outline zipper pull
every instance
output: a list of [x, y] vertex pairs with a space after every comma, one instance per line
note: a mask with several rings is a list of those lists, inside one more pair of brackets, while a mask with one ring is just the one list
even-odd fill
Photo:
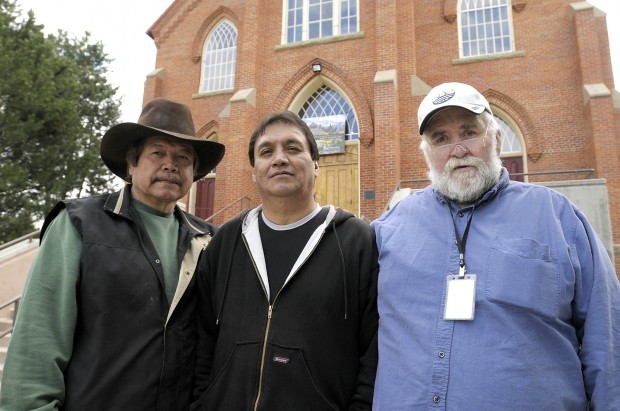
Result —
[[272, 315], [272, 305], [269, 305], [268, 312], [268, 319], [271, 319]]

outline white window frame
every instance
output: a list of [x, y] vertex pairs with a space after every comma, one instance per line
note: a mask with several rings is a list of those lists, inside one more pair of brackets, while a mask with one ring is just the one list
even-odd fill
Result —
[[[496, 119], [500, 119], [504, 124], [498, 124], [503, 133], [502, 138], [502, 147], [500, 151], [500, 158], [521, 157], [523, 164], [523, 173], [528, 174], [527, 149], [524, 137], [520, 128], [516, 122], [508, 113], [496, 106], [491, 106], [492, 111]], [[503, 127], [508, 127], [513, 135], [507, 136]], [[503, 151], [508, 146], [512, 148], [510, 151]], [[528, 177], [526, 174], [523, 181], [528, 182]], [[507, 138], [511, 140], [509, 144], [506, 140]], [[514, 149], [518, 146], [518, 150]]]
[[[288, 38], [288, 34], [289, 24], [288, 20], [289, 10], [288, 6], [289, 0], [283, 0], [282, 27], [281, 44], [288, 44], [292, 44], [310, 40], [317, 40], [323, 38], [343, 35], [341, 32], [341, 23], [343, 16], [341, 15], [342, 9], [342, 2], [345, 0], [321, 0], [321, 3], [330, 1], [333, 3], [331, 21], [332, 19], [332, 34], [329, 36], [321, 36], [314, 38], [309, 38], [310, 32], [310, 0], [302, 0], [302, 38], [299, 40], [293, 40], [289, 43]], [[356, 16], [357, 22], [357, 26], [355, 30], [344, 33], [344, 35], [359, 32], [360, 28], [360, 19], [359, 0], [352, 0], [355, 4], [357, 12]]]
[[[459, 52], [460, 58], [466, 58], [514, 52], [515, 48], [514, 39], [514, 33], [511, 0], [459, 0], [457, 13], [458, 17], [458, 30]], [[486, 50], [482, 53], [478, 50], [474, 55], [471, 51], [469, 55], [464, 55], [464, 45], [462, 21], [463, 13], [469, 13], [473, 9], [469, 7], [465, 10], [463, 10], [464, 3], [470, 4], [472, 3], [480, 5], [478, 8], [483, 10], [488, 9], [493, 9], [502, 7], [506, 7], [508, 27], [508, 32], [510, 45], [509, 50], [494, 51], [490, 52]], [[489, 37], [484, 32], [482, 36], [477, 32], [476, 42], [480, 42], [482, 39], [485, 43], [491, 38], [498, 37], [492, 35]], [[488, 25], [488, 23], [485, 18], [484, 23]], [[484, 25], [482, 25], [482, 29], [484, 29]]]
[[[199, 92], [202, 93], [225, 91], [234, 89], [236, 66], [237, 51], [238, 31], [236, 26], [229, 19], [221, 19], [214, 27], [206, 38], [203, 47], [201, 66], [201, 76], [199, 86]], [[236, 36], [234, 47], [223, 48], [219, 49], [207, 50], [213, 37], [222, 26], [223, 24], [227, 24], [233, 28]], [[217, 54], [220, 59], [216, 64], [221, 71], [214, 74], [210, 70], [214, 65], [207, 66], [207, 60], [211, 53]], [[222, 66], [224, 66], [232, 63], [232, 72], [221, 75]], [[207, 88], [207, 82], [212, 78], [218, 79], [218, 85], [211, 88]], [[229, 54], [232, 50], [232, 59], [228, 59], [224, 54]], [[231, 87], [224, 87], [229, 81]], [[209, 75], [213, 76], [206, 77]]]
[[496, 120], [502, 120], [498, 124], [502, 132], [500, 157], [504, 157], [523, 156], [524, 151], [522, 137], [517, 133], [521, 131], [516, 126], [513, 121], [507, 121], [501, 116], [495, 114]]

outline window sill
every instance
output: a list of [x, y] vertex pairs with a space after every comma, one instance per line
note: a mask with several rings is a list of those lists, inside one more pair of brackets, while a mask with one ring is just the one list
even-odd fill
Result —
[[358, 32], [344, 35], [333, 36], [316, 39], [309, 40], [298, 42], [279, 45], [275, 46], [275, 50], [278, 51], [309, 46], [325, 44], [356, 39], [365, 37], [365, 33], [362, 31]]
[[458, 65], [474, 63], [485, 61], [490, 61], [494, 60], [514, 58], [525, 57], [525, 51], [516, 51], [512, 52], [508, 52], [484, 55], [471, 57], [452, 59], [452, 65]]
[[192, 99], [196, 99], [215, 96], [228, 94], [232, 94], [234, 91], [234, 89], [224, 89], [226, 90], [222, 90], [207, 92], [200, 92], [192, 94]]

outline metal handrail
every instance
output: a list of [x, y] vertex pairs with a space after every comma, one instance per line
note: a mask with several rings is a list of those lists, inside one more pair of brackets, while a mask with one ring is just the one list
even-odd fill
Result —
[[526, 173], [510, 173], [510, 176], [534, 176], [549, 175], [570, 174], [574, 174], [576, 180], [579, 174], [585, 174], [584, 179], [591, 179], [596, 169], [576, 169], [572, 170], [561, 170], [549, 171]]
[[23, 241], [28, 240], [32, 241], [34, 238], [38, 238], [40, 233], [40, 229], [36, 231], [32, 232], [16, 239], [10, 241], [6, 243], [0, 244], [0, 251]]
[[2, 310], [7, 307], [13, 304], [14, 306], [11, 325], [8, 329], [1, 331], [0, 332], [0, 338], [2, 338], [6, 335], [12, 333], [15, 325], [18, 310], [21, 297], [21, 295], [18, 296], [8, 301], [1, 305], [0, 306], [0, 310]]
[[[213, 220], [216, 216], [222, 213], [233, 206], [238, 203], [240, 204], [240, 208], [239, 213], [248, 208], [251, 208], [251, 201], [250, 197], [246, 196], [243, 196], [238, 199], [230, 203], [210, 216], [211, 217], [206, 218], [205, 221], [209, 222]], [[248, 205], [244, 208], [244, 201], [247, 200]]]

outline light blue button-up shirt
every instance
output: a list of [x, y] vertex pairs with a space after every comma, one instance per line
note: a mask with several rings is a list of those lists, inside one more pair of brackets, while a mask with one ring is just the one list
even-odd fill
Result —
[[[607, 253], [583, 214], [560, 194], [545, 187], [509, 181], [505, 169], [500, 182], [475, 204], [465, 250], [465, 264], [468, 274], [477, 274], [474, 321], [448, 321], [443, 319], [447, 274], [458, 274], [459, 260], [454, 227], [446, 200], [429, 187], [408, 197], [372, 224], [376, 231], [380, 265], [378, 307], [380, 316], [378, 364], [373, 410], [494, 410], [586, 410], [588, 406], [597, 410], [620, 410], [620, 286]], [[471, 211], [471, 207], [454, 212], [454, 220], [461, 237]]]

